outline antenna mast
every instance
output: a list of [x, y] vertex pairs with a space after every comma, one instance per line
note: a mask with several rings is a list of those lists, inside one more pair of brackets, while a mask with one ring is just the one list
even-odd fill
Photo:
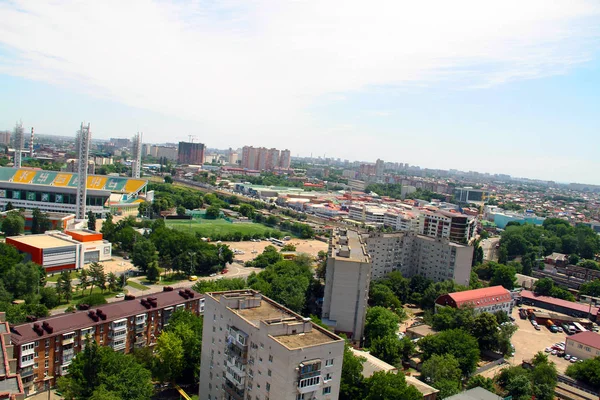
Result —
[[22, 122], [18, 122], [15, 127], [14, 152], [14, 168], [21, 168], [22, 164], [22, 151], [24, 144], [24, 138], [23, 127]]

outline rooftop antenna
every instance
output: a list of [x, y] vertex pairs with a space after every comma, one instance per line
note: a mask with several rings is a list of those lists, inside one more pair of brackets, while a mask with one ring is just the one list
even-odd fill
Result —
[[86, 212], [87, 182], [88, 162], [89, 154], [89, 145], [91, 137], [90, 129], [90, 125], [88, 122], [87, 127], [82, 121], [81, 127], [78, 133], [78, 152], [79, 156], [78, 165], [78, 182], [76, 198], [76, 220], [84, 220]]
[[15, 146], [14, 155], [14, 168], [21, 168], [22, 164], [22, 151], [24, 144], [24, 138], [23, 127], [22, 122], [18, 122], [15, 127], [15, 131], [14, 148]]

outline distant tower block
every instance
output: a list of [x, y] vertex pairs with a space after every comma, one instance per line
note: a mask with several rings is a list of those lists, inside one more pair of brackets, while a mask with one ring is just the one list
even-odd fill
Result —
[[24, 138], [23, 127], [21, 121], [15, 125], [14, 146], [14, 168], [21, 168], [22, 164], [22, 151], [24, 144]]
[[132, 141], [133, 143], [133, 151], [132, 172], [132, 178], [141, 178], [142, 150], [142, 133], [138, 133], [134, 137]]
[[29, 149], [30, 157], [33, 158], [34, 156], [34, 149], [33, 151], [34, 143], [34, 129], [32, 126], [31, 130], [30, 143]]
[[81, 220], [85, 219], [86, 215], [87, 182], [89, 150], [89, 146], [91, 138], [90, 127], [89, 122], [86, 127], [82, 121], [80, 130], [78, 133], [78, 156], [79, 154], [78, 163], [78, 182], [76, 200], [76, 219]]

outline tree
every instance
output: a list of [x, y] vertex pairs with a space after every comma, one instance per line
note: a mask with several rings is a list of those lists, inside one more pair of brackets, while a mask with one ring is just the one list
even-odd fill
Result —
[[600, 357], [596, 357], [589, 359], [585, 360], [580, 363], [579, 362], [571, 365], [566, 369], [566, 374], [570, 377], [590, 385], [594, 387], [600, 387]]
[[400, 301], [396, 296], [390, 287], [382, 283], [378, 282], [375, 282], [370, 285], [369, 292], [369, 306], [377, 306], [388, 307], [393, 310], [398, 310], [402, 308], [402, 305]]
[[453, 329], [438, 333], [437, 335], [429, 336], [422, 338], [419, 342], [419, 346], [423, 353], [423, 360], [428, 360], [435, 354], [441, 355], [446, 354], [453, 355], [457, 360], [463, 375], [467, 376], [474, 371], [479, 360], [479, 346], [477, 340], [467, 332], [461, 329]]
[[202, 341], [203, 318], [192, 313], [186, 310], [177, 310], [171, 317], [166, 331], [172, 333], [181, 340], [183, 349], [183, 355], [182, 370], [178, 381], [183, 380], [190, 383], [195, 383], [199, 375]]
[[597, 279], [592, 281], [583, 283], [580, 287], [580, 292], [579, 290], [580, 295], [586, 295], [595, 297], [599, 297], [600, 295], [600, 280], [598, 279]]
[[96, 215], [90, 210], [87, 215], [88, 219], [88, 224], [87, 222], [88, 228], [89, 230], [96, 231]]
[[407, 384], [404, 375], [391, 372], [378, 371], [364, 381], [366, 389], [366, 393], [365, 400], [386, 400], [390, 399], [417, 400], [421, 400], [423, 397], [421, 393], [413, 386]]
[[254, 207], [248, 204], [244, 203], [245, 204], [241, 204], [239, 210], [240, 214], [247, 218], [251, 219], [253, 218], [255, 214], [255, 210]]
[[24, 231], [24, 227], [25, 223], [24, 218], [17, 212], [13, 211], [8, 213], [2, 222], [2, 229], [7, 237], [12, 236], [16, 236], [22, 234]]
[[339, 400], [352, 400], [362, 398], [363, 390], [363, 377], [362, 373], [363, 369], [363, 364], [366, 359], [362, 357], [355, 356], [347, 342], [345, 345], [344, 352], [340, 385], [340, 393]]
[[497, 343], [497, 337], [499, 325], [495, 316], [489, 313], [484, 312], [476, 316], [470, 331], [472, 335], [476, 338], [479, 344], [480, 351], [493, 350]]
[[283, 246], [282, 245], [281, 251], [290, 251], [292, 252], [296, 251], [296, 246], [292, 244], [288, 243]]
[[80, 288], [83, 293], [89, 284], [90, 284], [88, 271], [86, 269], [82, 269], [79, 274], [79, 281], [78, 288]]
[[404, 336], [399, 342], [400, 352], [401, 356], [404, 361], [408, 361], [414, 354], [416, 350], [416, 346], [414, 342], [406, 336]]
[[96, 286], [104, 290], [104, 286], [106, 281], [106, 276], [102, 264], [97, 262], [93, 262], [90, 266], [88, 270], [88, 274], [90, 278], [91, 287], [90, 290], [90, 294], [91, 296], [94, 286]]
[[206, 215], [205, 213], [206, 218], [212, 219], [216, 219], [219, 217], [220, 213], [220, 208], [217, 206], [212, 206], [212, 205], [206, 209]]
[[551, 293], [554, 286], [554, 281], [550, 278], [541, 278], [535, 283], [534, 292], [539, 295], [544, 295], [549, 296]]
[[40, 299], [40, 303], [50, 309], [55, 307], [59, 305], [60, 301], [58, 294], [56, 289], [52, 287], [43, 287], [39, 289]]
[[158, 263], [157, 261], [153, 261], [148, 267], [146, 273], [146, 277], [149, 282], [155, 282], [159, 279], [160, 273], [160, 271], [158, 267]]
[[9, 211], [14, 209], [14, 207], [12, 203], [12, 202], [9, 201], [6, 205], [5, 207], [5, 211]]
[[173, 183], [173, 179], [170, 175], [166, 175], [164, 178], [164, 182], [168, 184], [172, 184]]
[[468, 381], [466, 385], [467, 390], [472, 388], [481, 387], [495, 394], [496, 390], [493, 379], [485, 377], [481, 375], [473, 375]]
[[596, 271], [600, 270], [600, 266], [599, 265], [596, 261], [588, 259], [587, 259], [580, 261], [578, 265], [584, 268], [589, 269], [596, 270]]
[[119, 288], [117, 275], [112, 272], [110, 272], [107, 276], [108, 287], [110, 291], [114, 292], [118, 290]]
[[57, 290], [59, 294], [64, 295], [66, 301], [69, 302], [72, 298], [72, 290], [73, 292], [72, 283], [72, 279], [70, 271], [62, 271], [60, 276], [57, 282]]
[[[458, 391], [460, 386], [461, 371], [458, 360], [452, 354], [445, 354], [441, 355], [435, 354], [433, 356], [423, 363], [420, 379], [425, 382], [441, 390], [442, 386], [447, 392], [449, 387], [449, 386], [453, 386], [454, 390]], [[445, 393], [442, 397], [443, 398], [456, 393]], [[448, 382], [452, 382], [453, 385], [448, 385]], [[443, 384], [438, 387], [440, 382]]]
[[370, 346], [371, 341], [377, 338], [382, 338], [388, 336], [395, 336], [397, 332], [400, 319], [395, 313], [381, 306], [375, 306], [377, 307], [372, 307], [367, 310], [364, 330], [366, 338], [365, 343], [367, 347]]
[[37, 234], [46, 232], [46, 231], [51, 229], [52, 225], [46, 213], [42, 213], [39, 208], [35, 208], [32, 212], [32, 223], [30, 232], [33, 234]]
[[158, 338], [156, 348], [157, 359], [156, 368], [156, 372], [161, 382], [174, 381], [179, 378], [183, 369], [183, 365], [184, 353], [182, 341], [177, 335], [168, 331], [164, 331]]
[[152, 241], [148, 239], [142, 238], [137, 240], [133, 248], [131, 258], [134, 265], [139, 268], [141, 272], [146, 273], [148, 266], [152, 263], [158, 260], [158, 256], [156, 247]]
[[182, 216], [186, 215], [186, 208], [182, 206], [177, 206], [176, 211], [176, 212], [178, 216]]
[[394, 365], [398, 363], [400, 356], [400, 342], [397, 337], [389, 335], [391, 336], [387, 336], [375, 338], [371, 341], [370, 352], [372, 355], [390, 364]]
[[101, 347], [95, 342], [88, 339], [84, 350], [75, 357], [69, 367], [69, 374], [58, 378], [58, 388], [66, 398], [79, 399], [99, 398], [103, 399], [145, 400], [151, 398], [153, 391], [151, 373], [140, 365], [133, 356], [113, 351], [110, 347]]
[[502, 285], [506, 289], [510, 290], [514, 289], [516, 281], [516, 272], [514, 267], [504, 265], [500, 265], [495, 271], [490, 281], [490, 286]]
[[112, 214], [108, 213], [105, 220], [102, 225], [101, 231], [100, 231], [103, 235], [104, 239], [109, 241], [110, 242], [115, 242], [116, 236], [116, 225], [113, 221]]

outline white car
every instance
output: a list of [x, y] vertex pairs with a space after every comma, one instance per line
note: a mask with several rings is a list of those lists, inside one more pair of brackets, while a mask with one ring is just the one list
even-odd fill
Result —
[[571, 357], [569, 361], [572, 363], [576, 363], [578, 360], [578, 358], [573, 356], [574, 357]]
[[119, 293], [114, 297], [118, 298], [122, 298], [126, 295], [123, 293]]

